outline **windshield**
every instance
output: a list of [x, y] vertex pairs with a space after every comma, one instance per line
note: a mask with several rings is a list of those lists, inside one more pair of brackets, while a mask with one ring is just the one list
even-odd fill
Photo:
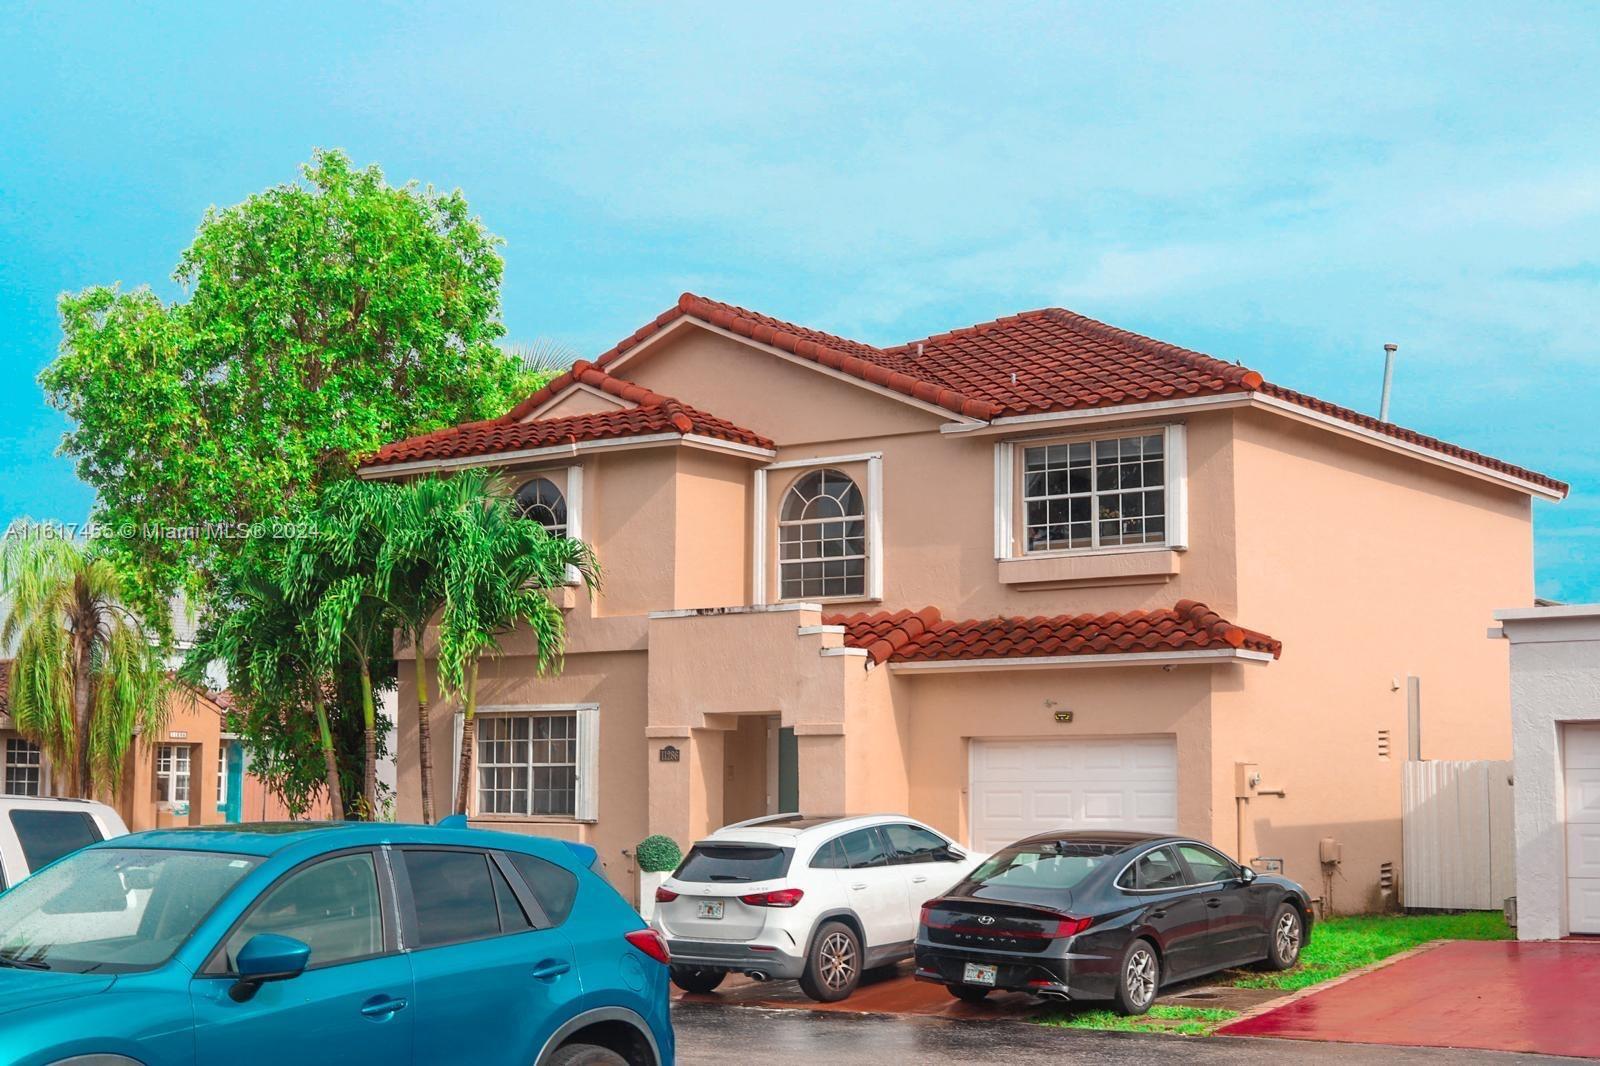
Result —
[[257, 858], [221, 853], [154, 849], [104, 848], [77, 852], [36, 874], [0, 896], [0, 966], [79, 972], [125, 973], [152, 968], [164, 964], [233, 886], [261, 861]]

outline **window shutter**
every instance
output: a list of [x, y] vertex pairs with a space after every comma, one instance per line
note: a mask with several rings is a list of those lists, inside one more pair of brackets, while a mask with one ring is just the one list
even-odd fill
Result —
[[1166, 428], [1167, 507], [1168, 515], [1167, 539], [1169, 548], [1180, 549], [1188, 547], [1186, 426], [1174, 423]]
[[[450, 771], [452, 812], [460, 809], [459, 796], [459, 770], [463, 739], [464, 725], [464, 711], [458, 710], [452, 715], [452, 729], [453, 741]], [[476, 810], [476, 804], [474, 799], [469, 809]]]
[[577, 740], [577, 774], [574, 818], [580, 821], [594, 822], [598, 820], [598, 765], [599, 761], [598, 722], [599, 706], [594, 704], [585, 704], [576, 708]]
[[[583, 505], [584, 471], [583, 466], [575, 464], [567, 468], [566, 502], [567, 506], [567, 537], [577, 542], [583, 540]], [[569, 566], [566, 572], [566, 580], [569, 585], [580, 584], [581, 576], [576, 568]]]
[[1013, 467], [1015, 446], [1007, 441], [995, 445], [994, 460], [995, 482], [994, 499], [995, 503], [994, 526], [995, 537], [994, 552], [996, 559], [1005, 559], [1011, 556], [1013, 548], [1013, 511], [1015, 506], [1013, 496]]

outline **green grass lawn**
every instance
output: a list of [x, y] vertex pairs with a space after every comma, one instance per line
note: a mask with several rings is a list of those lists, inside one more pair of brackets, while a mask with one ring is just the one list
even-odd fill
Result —
[[1480, 940], [1509, 939], [1513, 934], [1499, 912], [1469, 912], [1456, 914], [1337, 917], [1316, 924], [1297, 968], [1282, 972], [1234, 971], [1236, 978], [1229, 983], [1239, 987], [1299, 990], [1428, 942], [1441, 939]]
[[[1382, 915], [1334, 918], [1316, 924], [1298, 966], [1288, 971], [1234, 970], [1210, 979], [1234, 987], [1282, 989], [1286, 992], [1309, 987], [1431, 941], [1444, 939], [1475, 940], [1509, 939], [1513, 934], [1498, 912], [1471, 912], [1455, 914], [1421, 915]], [[1145, 1016], [1129, 1018], [1104, 1009], [1057, 1010], [1031, 1019], [1042, 1025], [1067, 1028], [1204, 1035], [1236, 1015], [1234, 1010], [1157, 1004]]]
[[1227, 1010], [1155, 1004], [1146, 1015], [1135, 1017], [1122, 1016], [1111, 1010], [1087, 1010], [1042, 1016], [1032, 1020], [1047, 1026], [1067, 1028], [1139, 1032], [1157, 1031], [1187, 1035], [1204, 1035], [1220, 1024], [1236, 1016], [1236, 1012]]

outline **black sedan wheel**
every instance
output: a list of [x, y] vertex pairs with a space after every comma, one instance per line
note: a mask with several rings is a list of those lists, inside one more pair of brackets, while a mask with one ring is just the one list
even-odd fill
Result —
[[1300, 912], [1290, 904], [1284, 903], [1279, 905], [1271, 921], [1269, 953], [1266, 962], [1266, 968], [1277, 971], [1287, 970], [1296, 965], [1299, 959], [1304, 939], [1304, 927]]
[[1141, 1015], [1147, 1012], [1154, 1001], [1160, 985], [1160, 962], [1155, 948], [1148, 940], [1138, 939], [1132, 942], [1124, 953], [1115, 991], [1115, 1005], [1118, 1012], [1125, 1015]]
[[726, 976], [725, 971], [696, 967], [675, 965], [670, 968], [671, 981], [684, 991], [692, 993], [708, 993], [720, 986]]

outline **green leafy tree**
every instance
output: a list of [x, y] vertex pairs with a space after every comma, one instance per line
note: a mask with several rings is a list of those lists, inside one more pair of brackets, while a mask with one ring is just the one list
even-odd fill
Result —
[[139, 732], [153, 734], [165, 726], [169, 688], [160, 657], [147, 629], [126, 602], [128, 582], [114, 562], [53, 529], [23, 521], [12, 525], [0, 546], [0, 592], [10, 603], [0, 631], [0, 647], [16, 647], [10, 682], [10, 710], [19, 732], [40, 744], [56, 764], [66, 769], [68, 788], [73, 796], [117, 793], [128, 751]]
[[471, 784], [478, 667], [483, 657], [500, 655], [500, 638], [519, 626], [525, 626], [535, 641], [537, 668], [543, 674], [559, 667], [565, 640], [564, 618], [547, 591], [563, 584], [572, 569], [593, 589], [598, 580], [598, 564], [584, 542], [551, 536], [538, 522], [520, 516], [506, 487], [475, 471], [458, 475], [459, 505], [448, 510], [437, 534], [444, 602], [438, 626], [440, 684], [459, 695], [463, 705], [463, 735], [457, 775], [456, 813], [466, 813]]
[[302, 497], [351, 474], [355, 457], [393, 439], [503, 412], [512, 403], [520, 374], [518, 359], [500, 350], [500, 242], [474, 217], [461, 193], [387, 184], [377, 167], [355, 168], [341, 151], [318, 151], [299, 180], [270, 188], [230, 208], [209, 210], [173, 274], [188, 298], [166, 305], [149, 290], [99, 286], [61, 297], [61, 353], [39, 378], [50, 403], [76, 423], [62, 445], [98, 496], [96, 517], [118, 535], [106, 547], [137, 566], [151, 604], [179, 586], [202, 591], [220, 558], [238, 551], [238, 526], [278, 515]]

